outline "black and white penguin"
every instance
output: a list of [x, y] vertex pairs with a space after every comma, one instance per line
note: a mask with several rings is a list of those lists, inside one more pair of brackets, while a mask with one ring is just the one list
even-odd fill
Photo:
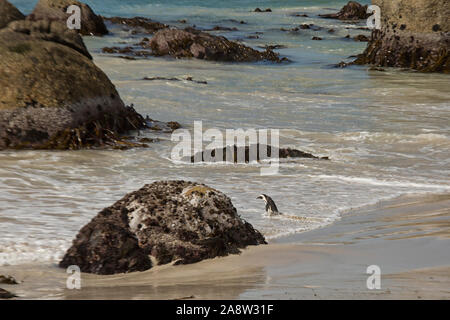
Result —
[[276, 215], [281, 215], [281, 214], [278, 210], [276, 205], [272, 198], [264, 194], [261, 194], [261, 195], [256, 198], [258, 199], [262, 199], [264, 200], [266, 205], [265, 210], [266, 208], [266, 212], [269, 216]]

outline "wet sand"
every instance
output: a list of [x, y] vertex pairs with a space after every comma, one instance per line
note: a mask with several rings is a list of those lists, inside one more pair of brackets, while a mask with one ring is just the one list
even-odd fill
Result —
[[[340, 220], [330, 226], [280, 239], [265, 246], [251, 247], [236, 255], [204, 261], [190, 265], [177, 266], [165, 265], [143, 272], [106, 276], [82, 274], [82, 290], [66, 290], [67, 273], [53, 265], [25, 265], [0, 267], [0, 274], [12, 275], [22, 283], [18, 285], [0, 285], [5, 289], [17, 294], [21, 299], [450, 299], [450, 194], [438, 195], [407, 196], [349, 212]], [[381, 289], [369, 290], [366, 285], [367, 277], [366, 270], [369, 265], [378, 265], [381, 270]]]

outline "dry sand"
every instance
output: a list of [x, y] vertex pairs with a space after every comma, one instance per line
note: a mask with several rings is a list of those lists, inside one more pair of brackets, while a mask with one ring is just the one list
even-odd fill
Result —
[[[241, 254], [204, 261], [195, 264], [178, 266], [167, 265], [157, 267], [145, 272], [107, 276], [82, 274], [82, 290], [66, 290], [67, 273], [53, 265], [28, 265], [1, 267], [0, 274], [14, 275], [22, 284], [1, 286], [25, 299], [450, 299], [450, 195], [434, 195], [408, 196], [344, 214], [341, 220], [327, 227], [281, 239], [266, 246], [252, 247], [245, 250]], [[378, 265], [381, 270], [381, 289], [369, 290], [366, 284], [368, 276], [366, 270], [369, 265]]]

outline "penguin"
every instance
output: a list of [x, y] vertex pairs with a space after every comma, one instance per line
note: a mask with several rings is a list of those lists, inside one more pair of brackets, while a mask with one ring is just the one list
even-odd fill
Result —
[[257, 199], [262, 199], [264, 200], [266, 205], [265, 210], [266, 208], [266, 213], [270, 216], [278, 215], [282, 215], [281, 214], [278, 210], [276, 205], [272, 198], [264, 194], [262, 194], [258, 196]]

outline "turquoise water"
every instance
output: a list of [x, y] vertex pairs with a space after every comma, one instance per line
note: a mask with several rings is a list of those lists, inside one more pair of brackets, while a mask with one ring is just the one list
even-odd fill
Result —
[[[450, 191], [450, 99], [448, 75], [422, 74], [388, 69], [384, 72], [369, 71], [367, 67], [336, 69], [332, 65], [364, 50], [366, 44], [344, 38], [366, 32], [354, 28], [365, 24], [357, 25], [318, 18], [317, 14], [337, 11], [346, 1], [89, 1], [96, 12], [103, 15], [143, 16], [172, 25], [181, 26], [176, 20], [184, 19], [200, 28], [210, 28], [215, 25], [237, 27], [240, 31], [216, 33], [256, 48], [266, 44], [281, 44], [288, 47], [277, 51], [293, 61], [285, 64], [257, 63], [237, 64], [163, 58], [129, 61], [102, 54], [101, 47], [138, 43], [144, 35], [135, 35], [109, 24], [111, 34], [103, 38], [91, 37], [84, 38], [96, 64], [109, 76], [127, 104], [133, 103], [139, 112], [163, 121], [179, 121], [186, 129], [192, 129], [194, 120], [202, 120], [204, 129], [271, 128], [280, 129], [281, 144], [329, 157], [331, 161], [300, 160], [283, 162], [278, 176], [260, 176], [260, 165], [192, 165], [175, 163], [168, 159], [173, 146], [169, 135], [160, 136], [161, 141], [144, 150], [111, 151], [49, 152], [32, 151], [0, 152], [0, 264], [17, 264], [32, 261], [56, 261], [70, 244], [77, 231], [100, 210], [146, 183], [163, 179], [185, 179], [205, 183], [224, 192], [231, 197], [240, 214], [270, 239], [323, 226], [336, 220], [347, 210], [408, 193], [436, 193]], [[264, 205], [255, 197], [261, 193], [269, 194], [283, 213], [319, 219], [306, 223], [263, 217]], [[208, 84], [202, 85], [190, 82], [142, 81], [143, 77], [191, 77], [197, 80], [206, 80]], [[323, 28], [319, 31], [305, 30], [295, 33], [283, 32], [279, 28], [292, 28], [303, 23], [312, 23]], [[25, 12], [30, 12], [36, 1], [11, 1]], [[252, 13], [254, 7], [273, 8], [273, 13]], [[299, 12], [309, 14], [308, 18], [291, 16]], [[324, 41], [311, 41], [312, 36], [321, 36]], [[245, 20], [247, 24], [238, 24], [232, 20]], [[257, 32], [260, 39], [248, 39]], [[335, 33], [327, 33], [330, 28], [336, 29]]]

